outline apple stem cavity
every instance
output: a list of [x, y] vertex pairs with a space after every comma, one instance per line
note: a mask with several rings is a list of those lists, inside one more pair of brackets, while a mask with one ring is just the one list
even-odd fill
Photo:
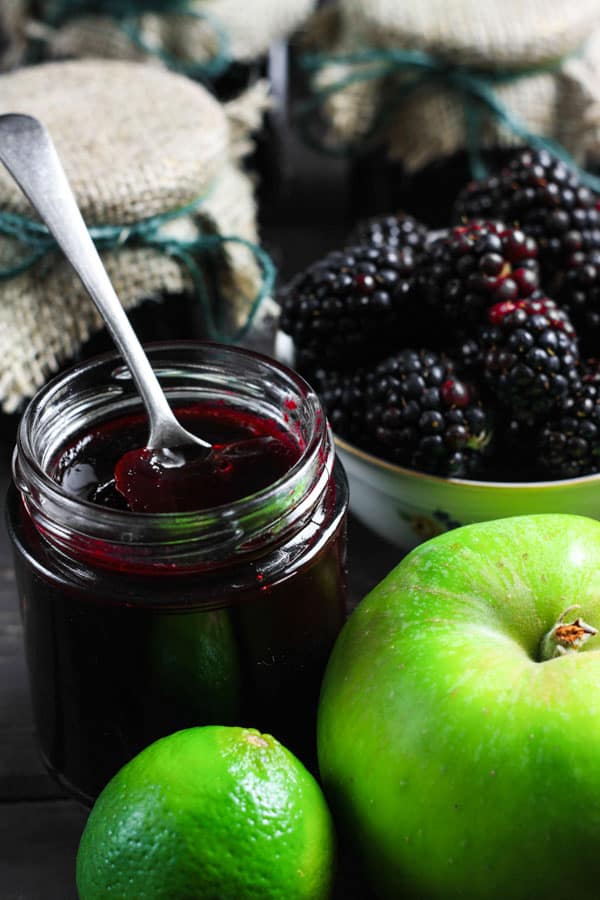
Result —
[[540, 646], [539, 661], [545, 661], [578, 652], [584, 646], [587, 641], [598, 633], [597, 629], [587, 623], [580, 617], [575, 618], [573, 622], [565, 622], [566, 617], [575, 610], [580, 608], [579, 604], [575, 604], [568, 607], [562, 612], [557, 621], [541, 641]]

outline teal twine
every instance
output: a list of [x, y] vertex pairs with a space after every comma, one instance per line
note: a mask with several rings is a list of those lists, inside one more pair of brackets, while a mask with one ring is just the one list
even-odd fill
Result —
[[[299, 106], [295, 112], [301, 123], [306, 123], [327, 98], [353, 84], [380, 79], [396, 74], [406, 75], [405, 79], [397, 85], [392, 98], [382, 104], [368, 133], [363, 140], [368, 140], [382, 130], [396, 112], [399, 105], [411, 92], [425, 85], [438, 84], [460, 96], [465, 115], [468, 154], [474, 178], [486, 177], [487, 171], [481, 152], [481, 128], [482, 112], [490, 115], [526, 144], [537, 149], [546, 149], [576, 171], [584, 184], [600, 194], [600, 178], [581, 169], [562, 145], [550, 138], [530, 131], [518, 118], [513, 115], [497, 95], [495, 87], [538, 74], [556, 70], [563, 62], [562, 58], [548, 64], [513, 70], [486, 71], [462, 66], [455, 66], [424, 51], [416, 50], [372, 49], [337, 55], [319, 54], [305, 54], [301, 62], [306, 71], [316, 72], [331, 64], [354, 65], [363, 67], [315, 91], [313, 97]], [[329, 149], [315, 139], [310, 130], [304, 129], [304, 137], [317, 150]], [[357, 152], [354, 145], [341, 145], [332, 152], [344, 154]]]
[[[200, 303], [208, 338], [212, 340], [230, 343], [241, 340], [249, 330], [264, 299], [272, 293], [276, 275], [275, 266], [267, 253], [258, 245], [238, 235], [202, 234], [193, 239], [185, 240], [161, 233], [162, 226], [172, 220], [193, 213], [205, 198], [201, 199], [178, 210], [144, 219], [128, 225], [105, 225], [87, 226], [91, 236], [99, 251], [118, 251], [126, 246], [149, 247], [180, 261], [190, 275], [196, 296]], [[237, 244], [247, 247], [252, 253], [262, 272], [262, 284], [252, 303], [245, 322], [238, 331], [231, 335], [225, 333], [215, 320], [205, 279], [197, 256], [220, 250], [226, 244]], [[9, 280], [28, 270], [58, 249], [55, 241], [44, 225], [26, 217], [6, 211], [0, 211], [0, 233], [18, 241], [30, 250], [29, 254], [18, 263], [0, 270], [0, 281]]]
[[[218, 77], [231, 65], [232, 61], [228, 34], [222, 25], [211, 13], [197, 10], [192, 7], [192, 0], [55, 0], [47, 9], [44, 19], [53, 27], [57, 27], [76, 16], [89, 15], [104, 15], [112, 17], [135, 46], [147, 53], [159, 59], [170, 69], [196, 80], [209, 81]], [[211, 59], [204, 61], [183, 61], [162, 48], [147, 42], [143, 36], [139, 22], [139, 17], [146, 13], [170, 15], [175, 14], [206, 22], [210, 25], [216, 37], [217, 45], [215, 53]]]
[[188, 0], [47, 0], [43, 6], [43, 15], [45, 20], [51, 24], [58, 25], [71, 18], [82, 15], [108, 15], [112, 16], [135, 15], [141, 15], [145, 13], [155, 13], [159, 14], [173, 12]]
[[137, 47], [161, 60], [168, 68], [196, 80], [209, 81], [218, 77], [231, 65], [232, 60], [228, 35], [220, 23], [210, 14], [193, 10], [184, 1], [176, 11], [178, 14], [209, 23], [217, 39], [217, 47], [214, 55], [210, 60], [199, 62], [187, 62], [179, 59], [161, 48], [148, 43], [143, 36], [136, 17], [126, 17], [119, 20], [121, 29]]

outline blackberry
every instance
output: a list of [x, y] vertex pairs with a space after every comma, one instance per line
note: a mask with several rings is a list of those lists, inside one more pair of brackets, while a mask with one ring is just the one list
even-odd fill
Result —
[[482, 328], [479, 337], [483, 352], [483, 379], [497, 398], [520, 422], [534, 423], [560, 407], [560, 403], [580, 381], [578, 366], [578, 346], [573, 326], [567, 314], [548, 298], [504, 302], [493, 306], [488, 312], [488, 324]]
[[560, 414], [547, 422], [541, 430], [537, 450], [538, 473], [543, 477], [556, 479], [577, 477], [600, 472], [600, 397], [599, 388], [594, 384], [585, 384], [568, 399]]
[[476, 337], [470, 337], [460, 336], [458, 340], [450, 344], [449, 353], [450, 357], [455, 361], [457, 374], [461, 377], [471, 380], [479, 380], [483, 366], [483, 350], [480, 343]]
[[331, 367], [352, 368], [359, 364], [380, 358], [397, 343], [396, 333], [413, 321], [413, 316], [407, 312], [414, 299], [414, 279], [417, 256], [410, 247], [399, 249], [358, 246], [333, 252], [296, 277], [280, 295], [281, 311], [280, 328], [291, 336], [305, 368]]
[[581, 373], [583, 384], [591, 384], [596, 386], [600, 391], [600, 360], [597, 358], [587, 358], [581, 364]]
[[386, 246], [396, 248], [410, 247], [418, 251], [422, 250], [427, 240], [428, 234], [428, 228], [410, 215], [400, 212], [394, 215], [385, 215], [372, 217], [359, 222], [349, 238], [349, 243], [357, 245], [369, 245], [377, 247]]
[[399, 352], [379, 364], [368, 376], [366, 399], [367, 407], [366, 424], [378, 446], [379, 454], [401, 465], [444, 476], [467, 477], [475, 475], [480, 469], [482, 458], [491, 438], [489, 416], [470, 388], [455, 376], [452, 361], [430, 350], [407, 350]]
[[522, 232], [499, 223], [477, 221], [453, 228], [449, 233], [433, 242], [427, 250], [419, 268], [418, 283], [419, 291], [424, 303], [434, 310], [442, 325], [468, 332], [485, 318], [485, 310], [500, 301], [521, 299], [528, 296], [538, 288], [537, 247], [534, 240], [525, 236]]
[[556, 299], [568, 310], [580, 337], [583, 352], [597, 352], [600, 339], [600, 248], [587, 253], [581, 252], [574, 253], [570, 258]]
[[565, 164], [546, 151], [526, 149], [517, 153], [500, 173], [480, 182], [472, 182], [458, 195], [455, 208], [456, 221], [485, 217], [497, 218], [516, 225], [538, 242], [544, 276], [552, 278], [556, 272], [562, 270], [573, 253], [600, 248], [600, 211], [597, 207], [597, 198], [589, 189], [582, 185], [578, 175]]
[[372, 442], [366, 428], [366, 404], [365, 400], [366, 374], [362, 369], [354, 373], [341, 373], [336, 371], [320, 369], [315, 372], [312, 383], [319, 396], [332, 429], [337, 435], [367, 450]]

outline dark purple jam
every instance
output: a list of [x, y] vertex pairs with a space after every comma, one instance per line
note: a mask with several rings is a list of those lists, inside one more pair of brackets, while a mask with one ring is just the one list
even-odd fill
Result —
[[[316, 713], [322, 674], [345, 615], [345, 517], [347, 486], [338, 463], [317, 505], [291, 530], [276, 531], [265, 548], [262, 543], [202, 565], [156, 564], [154, 544], [147, 542], [148, 562], [139, 562], [139, 546], [128, 545], [128, 506], [114, 484], [114, 467], [127, 451], [143, 447], [149, 431], [144, 416], [126, 416], [102, 424], [62, 450], [51, 471], [67, 493], [97, 504], [99, 517], [123, 510], [121, 531], [105, 538], [111, 552], [103, 552], [102, 541], [74, 533], [73, 546], [64, 553], [33, 522], [17, 491], [12, 488], [7, 511], [15, 558], [36, 727], [44, 760], [65, 786], [88, 804], [122, 765], [151, 742], [178, 729], [205, 724], [228, 724], [254, 727], [274, 735], [314, 769]], [[194, 510], [262, 489], [285, 476], [302, 456], [301, 437], [276, 423], [220, 406], [203, 405], [177, 411], [185, 425], [216, 445], [258, 441], [260, 453], [234, 468], [232, 477], [190, 479], [183, 492]], [[157, 492], [145, 483], [137, 495], [153, 502]], [[164, 541], [178, 543], [177, 518], [174, 522]], [[182, 507], [181, 490], [177, 485], [175, 507]], [[173, 499], [163, 484], [160, 494]]]
[[195, 511], [232, 503], [266, 488], [284, 475], [300, 457], [301, 447], [298, 439], [273, 421], [223, 405], [197, 404], [177, 411], [177, 417], [187, 429], [212, 445], [212, 452], [193, 447], [157, 452], [144, 448], [149, 434], [147, 419], [140, 415], [115, 419], [86, 434], [65, 450], [55, 462], [53, 476], [68, 492], [88, 501], [117, 509], [153, 513]]

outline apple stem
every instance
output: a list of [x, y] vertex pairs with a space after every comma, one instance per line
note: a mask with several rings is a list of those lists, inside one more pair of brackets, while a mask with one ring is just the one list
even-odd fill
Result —
[[590, 638], [597, 634], [598, 630], [584, 621], [581, 617], [577, 617], [572, 623], [566, 623], [565, 619], [568, 614], [581, 607], [578, 603], [568, 607], [562, 612], [557, 621], [541, 641], [539, 659], [545, 661], [573, 653], [578, 652]]

